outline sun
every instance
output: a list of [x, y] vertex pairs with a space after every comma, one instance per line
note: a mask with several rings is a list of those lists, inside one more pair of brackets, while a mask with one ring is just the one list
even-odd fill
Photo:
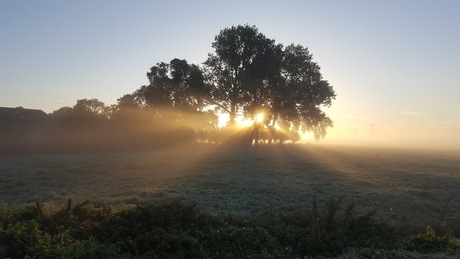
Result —
[[264, 114], [262, 113], [260, 113], [256, 115], [256, 117], [255, 121], [259, 123], [263, 122], [264, 118]]
[[[263, 113], [259, 113], [257, 114], [256, 114], [254, 119], [246, 119], [241, 116], [236, 116], [235, 121], [236, 125], [240, 127], [249, 127], [253, 126], [255, 122], [259, 123], [263, 123], [265, 119], [265, 114]], [[217, 125], [221, 128], [222, 128], [226, 126], [229, 120], [229, 115], [225, 113], [220, 113], [218, 114], [219, 120], [219, 124]]]

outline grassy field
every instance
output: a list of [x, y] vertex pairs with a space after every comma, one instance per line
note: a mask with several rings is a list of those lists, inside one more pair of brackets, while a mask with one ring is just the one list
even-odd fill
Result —
[[377, 209], [376, 217], [397, 227], [401, 231], [408, 234], [422, 232], [429, 225], [440, 233], [460, 236], [460, 152], [450, 152], [340, 147], [328, 147], [313, 145], [279, 145], [233, 149], [217, 146], [197, 145], [155, 152], [133, 153], [40, 155], [0, 157], [0, 203], [21, 206], [39, 201], [45, 204], [65, 204], [70, 197], [77, 202], [89, 201], [97, 206], [110, 205], [122, 207], [168, 198], [177, 198], [197, 204], [200, 209], [215, 214], [235, 214], [242, 215], [276, 211], [288, 212], [309, 208], [315, 198], [322, 207], [329, 199], [338, 199], [346, 204], [353, 203], [361, 214]]

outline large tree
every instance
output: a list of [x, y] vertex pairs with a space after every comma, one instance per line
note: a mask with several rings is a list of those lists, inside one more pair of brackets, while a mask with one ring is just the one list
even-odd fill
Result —
[[151, 67], [149, 72], [147, 72], [147, 77], [149, 81], [149, 85], [141, 87], [137, 94], [142, 94], [147, 106], [160, 112], [166, 110], [173, 110], [179, 112], [191, 112], [200, 111], [204, 106], [204, 99], [209, 95], [209, 90], [204, 81], [204, 77], [202, 71], [198, 66], [193, 64], [189, 65], [186, 60], [172, 59], [169, 64], [161, 62], [155, 66]]
[[326, 128], [332, 126], [332, 120], [320, 109], [324, 106], [330, 106], [332, 101], [335, 97], [335, 92], [328, 82], [323, 79], [318, 65], [312, 61], [312, 57], [307, 48], [299, 45], [291, 45], [284, 47], [260, 33], [255, 26], [240, 25], [224, 29], [216, 36], [213, 45], [216, 53], [210, 54], [205, 64], [212, 94], [210, 103], [217, 105], [221, 110], [228, 113], [230, 118], [229, 124], [234, 124], [236, 116], [242, 112], [245, 117], [255, 118], [259, 113], [263, 112], [265, 116], [264, 125], [279, 126], [285, 131], [305, 132], [306, 131], [313, 132], [316, 140], [326, 135]]
[[239, 112], [246, 112], [253, 113], [258, 107], [263, 105], [267, 98], [270, 90], [267, 86], [267, 81], [277, 76], [280, 67], [281, 49], [281, 45], [276, 45], [274, 40], [269, 39], [259, 32], [256, 27], [244, 25], [223, 29], [216, 37], [212, 46], [215, 50], [215, 54], [210, 54], [205, 64], [208, 71], [208, 78], [212, 86], [212, 104], [218, 105], [218, 108], [229, 114], [230, 119], [229, 124], [231, 125], [235, 123], [235, 119]]
[[284, 48], [281, 72], [281, 84], [274, 86], [275, 93], [273, 102], [271, 107], [274, 122], [283, 127], [290, 130], [306, 132], [304, 131], [312, 132], [316, 139], [326, 136], [326, 128], [333, 126], [332, 120], [320, 109], [325, 106], [329, 107], [336, 95], [332, 87], [327, 81], [322, 78], [319, 65], [312, 61], [312, 56], [306, 47], [292, 44]]
[[118, 108], [127, 110], [131, 109], [142, 109], [146, 111], [153, 112], [155, 118], [160, 119], [164, 122], [182, 123], [195, 129], [213, 127], [217, 127], [218, 120], [216, 115], [211, 111], [209, 111], [208, 102], [210, 94], [209, 84], [205, 83], [205, 79], [201, 68], [194, 64], [190, 64], [185, 60], [176, 58], [167, 63], [161, 62], [151, 67], [147, 74], [149, 84], [143, 86], [130, 95], [126, 95], [119, 99]]

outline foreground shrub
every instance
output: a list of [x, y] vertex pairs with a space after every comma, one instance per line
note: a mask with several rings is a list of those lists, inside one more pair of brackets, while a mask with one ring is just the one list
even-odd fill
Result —
[[[74, 207], [70, 198], [67, 205], [61, 208], [50, 207], [44, 208], [43, 204], [37, 202], [35, 206], [28, 206], [22, 209], [16, 209], [3, 206], [0, 209], [0, 258], [8, 257], [15, 258], [22, 258], [27, 255], [42, 258], [88, 258], [88, 256], [79, 257], [77, 251], [69, 252], [70, 257], [64, 255], [68, 249], [76, 249], [83, 246], [85, 251], [90, 250], [88, 245], [98, 243], [94, 238], [91, 242], [91, 235], [99, 231], [100, 224], [113, 214], [107, 209], [95, 208], [87, 203], [77, 203]], [[97, 251], [104, 251], [103, 246], [99, 245]]]
[[268, 214], [255, 220], [254, 224], [259, 224], [264, 228], [286, 248], [296, 254], [306, 256], [315, 255], [332, 256], [340, 254], [349, 247], [360, 246], [386, 247], [392, 246], [396, 238], [395, 233], [393, 228], [386, 224], [379, 222], [374, 219], [374, 212], [356, 217], [355, 212], [354, 205], [343, 206], [342, 202], [338, 200], [330, 200], [326, 205], [324, 209], [320, 209], [315, 199], [310, 210], [300, 211], [289, 213]]
[[26, 257], [41, 258], [290, 258], [315, 257], [364, 258], [421, 258], [424, 251], [450, 254], [458, 252], [460, 247], [453, 242], [451, 238], [444, 236], [438, 236], [431, 230], [422, 235], [411, 236], [408, 242], [410, 250], [403, 250], [402, 240], [391, 227], [374, 219], [374, 213], [356, 216], [353, 205], [344, 206], [341, 201], [330, 200], [322, 210], [315, 200], [311, 209], [287, 213], [274, 212], [251, 216], [218, 216], [203, 212], [195, 205], [176, 200], [148, 204], [117, 212], [109, 209], [96, 208], [86, 203], [77, 203], [74, 207], [70, 199], [66, 206], [59, 208], [46, 208], [38, 203], [34, 206], [15, 210], [0, 206], [0, 258], [22, 258]]
[[422, 254], [417, 252], [400, 249], [391, 250], [370, 248], [353, 248], [342, 254], [334, 259], [436, 259], [459, 258], [453, 255], [438, 253]]
[[239, 228], [219, 218], [203, 213], [195, 205], [187, 204], [177, 200], [169, 202], [140, 206], [134, 209], [123, 212], [107, 221], [104, 225], [101, 240], [111, 243], [117, 243], [123, 251], [137, 256], [142, 255], [163, 258], [167, 257], [182, 258], [191, 258], [214, 257], [219, 258], [227, 256], [234, 257], [242, 257], [257, 254], [269, 255], [267, 248], [273, 247], [275, 243], [272, 237], [263, 229], [255, 227]]
[[70, 259], [109, 258], [128, 258], [131, 256], [121, 253], [119, 248], [113, 244], [104, 244], [100, 242], [93, 238], [91, 238], [87, 240], [75, 240], [74, 242], [58, 243], [49, 243], [39, 242], [35, 247], [33, 251], [30, 255], [36, 258], [66, 258]]
[[445, 249], [452, 249], [459, 248], [460, 246], [456, 244], [455, 240], [454, 240], [447, 235], [438, 236], [433, 228], [427, 227], [425, 233], [416, 235], [409, 236], [409, 244], [410, 248], [415, 250], [430, 251], [439, 251]]
[[35, 245], [38, 243], [41, 237], [41, 233], [39, 229], [39, 224], [34, 220], [23, 222], [10, 223], [4, 226], [0, 226], [0, 257], [3, 258], [8, 257], [17, 258], [21, 258], [28, 254], [33, 253]]

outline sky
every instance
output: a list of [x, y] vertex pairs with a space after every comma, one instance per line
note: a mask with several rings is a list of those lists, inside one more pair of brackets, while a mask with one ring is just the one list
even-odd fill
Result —
[[[323, 78], [333, 86], [338, 96], [331, 106], [323, 109], [336, 124], [320, 144], [370, 145], [450, 149], [460, 149], [460, 0], [372, 0], [299, 0], [267, 1], [256, 0], [214, 1], [208, 0], [184, 1], [143, 1], [100, 0], [64, 1], [0, 0], [0, 107], [19, 107], [41, 109], [48, 113], [64, 106], [73, 106], [78, 99], [96, 98], [109, 105], [125, 94], [129, 94], [148, 83], [146, 72], [158, 62], [168, 62], [175, 58], [185, 59], [190, 63], [201, 64], [213, 50], [211, 45], [215, 37], [222, 29], [241, 24], [255, 25], [265, 36], [285, 45], [293, 43], [308, 47], [315, 61], [320, 65]], [[315, 143], [311, 136], [305, 135], [305, 141]]]

